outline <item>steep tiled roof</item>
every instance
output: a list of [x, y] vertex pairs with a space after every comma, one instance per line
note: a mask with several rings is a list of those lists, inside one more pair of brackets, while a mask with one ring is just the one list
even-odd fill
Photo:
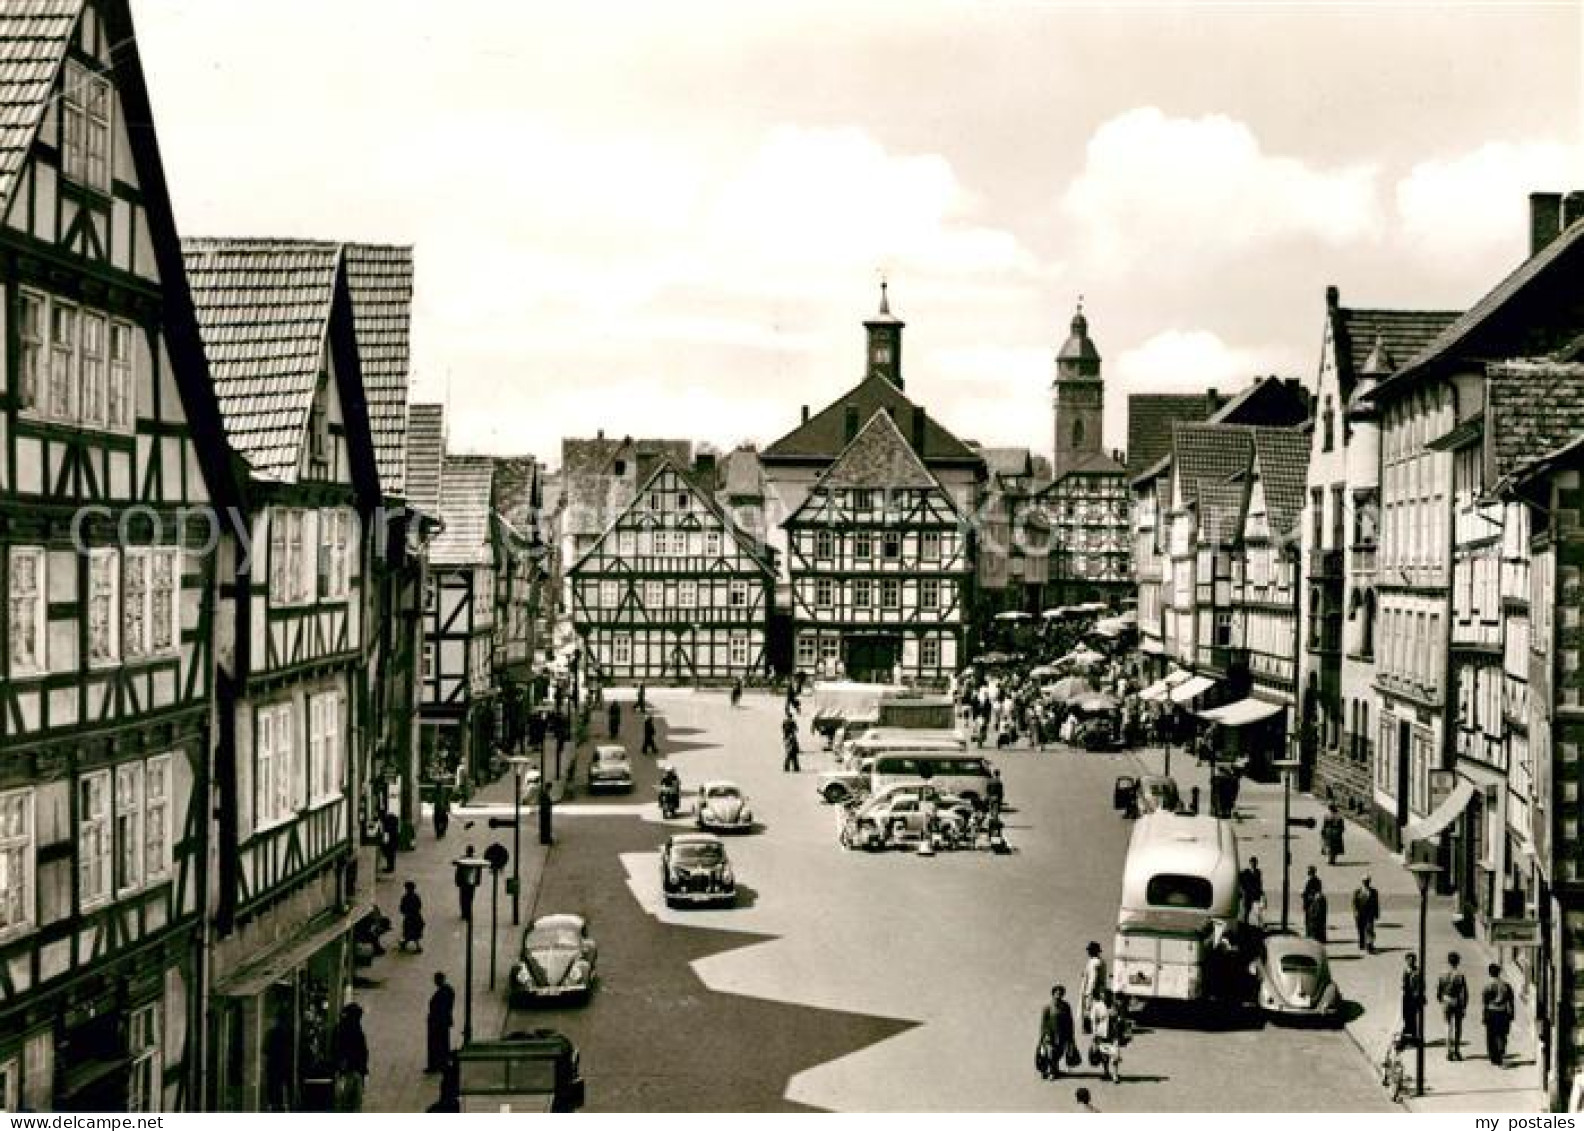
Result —
[[1341, 401], [1345, 404], [1351, 396], [1357, 376], [1362, 372], [1378, 338], [1384, 346], [1388, 355], [1399, 364], [1416, 355], [1460, 315], [1455, 311], [1417, 311], [1334, 307], [1333, 338], [1336, 348]]
[[1126, 471], [1130, 479], [1138, 476], [1170, 451], [1173, 424], [1202, 421], [1223, 404], [1226, 398], [1217, 395], [1213, 402], [1208, 392], [1204, 394], [1133, 394], [1128, 397], [1128, 422], [1126, 460]]
[[445, 527], [430, 547], [430, 562], [442, 566], [489, 564], [492, 560], [490, 530], [492, 485], [494, 466], [492, 458], [481, 456], [448, 456], [444, 459], [440, 496], [440, 514]]
[[341, 256], [341, 245], [323, 242], [262, 239], [183, 239], [183, 255], [205, 350], [230, 445], [260, 477], [287, 482], [295, 480], [307, 419], [323, 365], [330, 313]]
[[1201, 543], [1222, 544], [1234, 542], [1239, 536], [1243, 525], [1244, 509], [1248, 491], [1248, 482], [1241, 480], [1222, 482], [1205, 481], [1200, 484], [1198, 495], [1198, 538]]
[[1204, 486], [1225, 484], [1249, 468], [1253, 452], [1252, 429], [1243, 426], [1205, 423], [1201, 424], [1177, 424], [1173, 426], [1173, 458], [1177, 474], [1183, 486], [1183, 494], [1186, 501], [1197, 502]]
[[1001, 448], [984, 447], [976, 449], [992, 475], [1012, 477], [1028, 476], [1032, 474], [1032, 462], [1030, 450], [1024, 447], [1011, 447]]
[[432, 516], [439, 515], [445, 443], [444, 408], [439, 404], [411, 404], [407, 413], [406, 497], [412, 506]]
[[526, 537], [533, 537], [538, 530], [539, 508], [535, 500], [539, 493], [539, 464], [533, 456], [496, 457], [493, 484], [493, 508], [513, 529]]
[[[692, 442], [688, 440], [645, 438], [597, 439], [562, 439], [563, 508], [562, 533], [586, 536], [599, 535], [631, 498], [631, 486], [641, 477], [646, 480], [652, 467], [664, 459], [680, 469], [692, 464]], [[632, 460], [634, 465], [618, 477], [614, 468], [618, 458]]]
[[82, 8], [84, 0], [12, 0], [0, 7], [0, 214], [8, 204], [38, 129]]
[[348, 243], [345, 249], [347, 275], [353, 307], [355, 332], [381, 492], [389, 496], [401, 496], [405, 490], [406, 424], [410, 353], [409, 341], [413, 284], [412, 248]]
[[1491, 483], [1499, 482], [1531, 462], [1542, 458], [1584, 435], [1584, 364], [1521, 359], [1487, 366], [1488, 378], [1485, 441]]
[[728, 498], [743, 499], [762, 499], [765, 493], [763, 470], [757, 450], [750, 448], [737, 448], [724, 457], [725, 471], [722, 491]]
[[[910, 431], [914, 403], [890, 381], [881, 376], [870, 376], [802, 424], [767, 447], [762, 454], [765, 459], [834, 458], [846, 447], [846, 410], [849, 405], [855, 407], [859, 422], [870, 420], [877, 411], [888, 410], [895, 413], [897, 422]], [[925, 461], [942, 460], [974, 461], [978, 458], [969, 447], [926, 414], [921, 455]]]
[[940, 484], [924, 465], [902, 435], [888, 412], [877, 410], [847, 447], [816, 481], [814, 489], [852, 487], [938, 488]]
[[1310, 436], [1300, 428], [1255, 428], [1251, 431], [1265, 499], [1269, 525], [1273, 535], [1281, 536], [1296, 529], [1303, 509], [1307, 472], [1311, 451]]
[[1106, 452], [1087, 452], [1072, 458], [1069, 465], [1056, 481], [1059, 482], [1073, 475], [1112, 475], [1121, 476], [1125, 474], [1125, 468]]

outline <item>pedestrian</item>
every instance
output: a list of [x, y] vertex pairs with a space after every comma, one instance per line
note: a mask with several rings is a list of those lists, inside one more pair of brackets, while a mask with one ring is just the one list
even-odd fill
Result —
[[1448, 970], [1438, 979], [1437, 997], [1442, 1009], [1447, 1028], [1446, 1049], [1447, 1060], [1458, 1061], [1463, 1059], [1461, 1051], [1463, 1023], [1469, 1001], [1469, 993], [1466, 979], [1460, 968], [1460, 955], [1456, 952], [1450, 952], [1447, 957]]
[[1513, 988], [1502, 975], [1501, 966], [1493, 963], [1488, 968], [1489, 980], [1482, 990], [1482, 1018], [1485, 1030], [1487, 1053], [1492, 1066], [1503, 1066], [1508, 1038], [1515, 1012], [1515, 1000]]
[[1305, 883], [1301, 895], [1302, 903], [1306, 911], [1310, 903], [1315, 896], [1323, 893], [1323, 884], [1318, 876], [1316, 867], [1310, 864], [1307, 868]]
[[1343, 843], [1345, 824], [1336, 805], [1332, 803], [1321, 827], [1321, 836], [1322, 848], [1328, 865], [1335, 866], [1343, 851]]
[[450, 816], [449, 805], [449, 789], [443, 784], [436, 784], [435, 799], [433, 807], [433, 821], [436, 839], [444, 839], [449, 825]]
[[1114, 1083], [1120, 1083], [1121, 1048], [1127, 1041], [1127, 1023], [1111, 990], [1106, 987], [1090, 1006], [1090, 1026], [1093, 1037], [1090, 1054], [1091, 1064], [1101, 1069], [1102, 1077]]
[[264, 1046], [264, 1103], [266, 1111], [285, 1112], [290, 1110], [293, 1087], [293, 1063], [295, 1039], [286, 1013], [276, 1015], [265, 1037]]
[[1088, 1035], [1091, 1031], [1090, 1008], [1106, 988], [1107, 969], [1099, 942], [1091, 941], [1086, 946], [1086, 964], [1080, 988], [1079, 1003], [1084, 1033]]
[[987, 812], [991, 815], [999, 815], [1004, 802], [1004, 784], [998, 769], [993, 769], [990, 780], [986, 784], [986, 804]]
[[1404, 967], [1401, 979], [1401, 1007], [1403, 1042], [1404, 1047], [1420, 1045], [1423, 1040], [1422, 1021], [1425, 1002], [1425, 987], [1422, 973], [1418, 967], [1416, 955], [1409, 953], [1404, 956]]
[[1327, 930], [1328, 902], [1323, 890], [1318, 890], [1306, 902], [1304, 910], [1305, 928], [1306, 936], [1323, 944], [1328, 941]]
[[1244, 924], [1262, 922], [1261, 906], [1264, 899], [1263, 879], [1257, 857], [1250, 857], [1248, 866], [1239, 873], [1239, 887], [1242, 903], [1241, 913]]
[[1380, 914], [1380, 904], [1378, 891], [1372, 887], [1371, 878], [1367, 875], [1362, 878], [1360, 886], [1355, 890], [1352, 897], [1353, 911], [1357, 932], [1359, 949], [1371, 954], [1375, 953], [1376, 927]]
[[411, 944], [419, 954], [423, 952], [422, 941], [425, 925], [422, 913], [422, 900], [416, 889], [416, 882], [408, 880], [404, 885], [404, 893], [399, 903], [399, 912], [402, 918], [402, 937], [398, 947], [404, 952]]
[[619, 702], [614, 700], [609, 705], [607, 713], [608, 729], [608, 737], [615, 740], [619, 735], [621, 724], [621, 711]]
[[1190, 790], [1189, 814], [1196, 815], [1200, 812], [1201, 794], [1201, 788], [1197, 785], [1193, 785]]
[[785, 752], [783, 764], [783, 772], [800, 772], [799, 745], [795, 729], [784, 732], [784, 746]]
[[427, 1019], [427, 1057], [425, 1073], [430, 1074], [443, 1072], [451, 1055], [451, 1032], [454, 1022], [456, 991], [448, 982], [444, 973], [437, 972], [432, 976], [435, 989], [429, 1000]]
[[1078, 1061], [1074, 1022], [1070, 1005], [1065, 999], [1065, 987], [1057, 985], [1051, 988], [1051, 998], [1042, 1011], [1039, 1041], [1036, 1054], [1036, 1066], [1046, 1080], [1058, 1078], [1064, 1065], [1075, 1067]]
[[[454, 882], [458, 890], [460, 917], [465, 921], [471, 921], [475, 892], [480, 881], [479, 866], [458, 861], [455, 866]], [[472, 860], [475, 856], [475, 847], [470, 844], [465, 849], [464, 860]]]
[[1099, 1113], [1099, 1109], [1093, 1105], [1091, 1095], [1088, 1089], [1084, 1087], [1078, 1087], [1075, 1092], [1075, 1100], [1080, 1112], [1089, 1113]]
[[654, 718], [646, 714], [644, 719], [643, 738], [641, 754], [658, 755], [659, 751], [656, 739], [657, 729]]
[[636, 699], [636, 710], [641, 713], [647, 713], [648, 709], [646, 695], [646, 685], [641, 681], [637, 688]]
[[384, 871], [388, 873], [395, 871], [396, 857], [399, 846], [401, 826], [399, 815], [387, 809], [380, 817], [381, 837], [381, 849], [384, 860]]
[[333, 1036], [336, 1106], [339, 1112], [354, 1113], [361, 1111], [363, 1093], [369, 1069], [369, 1048], [362, 1024], [362, 1007], [356, 1003], [348, 1003], [343, 1008]]
[[734, 709], [740, 706], [744, 686], [742, 677], [736, 677], [733, 682], [730, 694], [730, 704]]

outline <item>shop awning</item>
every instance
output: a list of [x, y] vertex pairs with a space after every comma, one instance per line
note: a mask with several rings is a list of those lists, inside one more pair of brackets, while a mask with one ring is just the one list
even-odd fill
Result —
[[1433, 812], [1409, 823], [1404, 831], [1404, 843], [1431, 839], [1446, 830], [1462, 813], [1475, 793], [1475, 786], [1466, 780], [1460, 780], [1451, 794]]
[[212, 990], [217, 996], [234, 997], [254, 997], [301, 967], [317, 954], [348, 933], [372, 909], [371, 905], [362, 904], [339, 916], [304, 927], [266, 955], [216, 982]]
[[1164, 655], [1164, 647], [1162, 643], [1148, 639], [1144, 639], [1139, 646], [1139, 651], [1147, 654], [1156, 655]]
[[1214, 686], [1217, 681], [1209, 676], [1195, 675], [1171, 689], [1169, 696], [1173, 702], [1181, 704], [1190, 701]]
[[1188, 673], [1179, 669], [1174, 669], [1165, 676], [1150, 685], [1138, 694], [1141, 700], [1154, 702], [1166, 699], [1171, 689], [1192, 678]]
[[1239, 727], [1268, 719], [1284, 711], [1281, 705], [1250, 697], [1227, 704], [1198, 712], [1199, 717], [1228, 727]]

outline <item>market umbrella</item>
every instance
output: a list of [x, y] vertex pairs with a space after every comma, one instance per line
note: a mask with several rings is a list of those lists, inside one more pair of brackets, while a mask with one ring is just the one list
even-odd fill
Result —
[[1092, 668], [1103, 663], [1105, 659], [1101, 654], [1085, 648], [1079, 648], [1066, 656], [1062, 657], [1058, 664], [1081, 669]]
[[1029, 671], [1029, 677], [1037, 680], [1061, 675], [1060, 669], [1053, 665], [1046, 664], [1037, 666]]
[[1119, 708], [1119, 702], [1111, 695], [1099, 692], [1092, 692], [1089, 694], [1080, 696], [1072, 700], [1071, 706], [1081, 711], [1090, 712], [1110, 711]]
[[1094, 689], [1085, 677], [1073, 675], [1065, 677], [1056, 681], [1047, 688], [1045, 693], [1048, 698], [1061, 702], [1068, 702], [1083, 696], [1093, 694]]

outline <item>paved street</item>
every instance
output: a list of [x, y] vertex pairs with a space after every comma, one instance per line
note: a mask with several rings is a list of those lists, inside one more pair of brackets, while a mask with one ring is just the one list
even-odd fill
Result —
[[[720, 693], [654, 693], [663, 744], [687, 786], [711, 776], [730, 777], [748, 790], [764, 830], [729, 842], [743, 894], [731, 911], [668, 911], [659, 900], [657, 850], [667, 831], [654, 810], [652, 760], [635, 757], [640, 784], [632, 797], [574, 800], [558, 810], [557, 840], [542, 884], [530, 892], [534, 914], [571, 910], [588, 914], [601, 946], [601, 984], [590, 1006], [501, 1014], [499, 997], [480, 988], [479, 1033], [546, 1024], [567, 1031], [582, 1048], [591, 1110], [719, 1110], [813, 1108], [844, 1110], [1067, 1110], [1074, 1082], [1044, 1084], [1032, 1070], [1032, 1048], [1039, 1007], [1053, 979], [1077, 988], [1084, 942], [1110, 943], [1128, 827], [1109, 807], [1112, 778], [1137, 766], [1130, 755], [1013, 752], [998, 757], [1008, 784], [1010, 856], [846, 853], [836, 845], [833, 811], [814, 798], [813, 775], [830, 757], [813, 751], [799, 776], [779, 772], [778, 701], [752, 696], [734, 713]], [[1229, 1032], [1142, 1028], [1128, 1052], [1122, 1086], [1096, 1084], [1105, 1110], [1381, 1110], [1387, 1106], [1358, 1047], [1346, 1033], [1269, 1027]], [[629, 711], [623, 737], [636, 749], [641, 724]], [[418, 996], [401, 1007], [415, 1043]], [[379, 1074], [371, 1082], [371, 1107], [401, 1108], [379, 1098]], [[502, 926], [502, 956], [511, 951], [510, 927]], [[432, 964], [396, 957], [406, 970]], [[381, 991], [367, 997], [379, 1013]]]

